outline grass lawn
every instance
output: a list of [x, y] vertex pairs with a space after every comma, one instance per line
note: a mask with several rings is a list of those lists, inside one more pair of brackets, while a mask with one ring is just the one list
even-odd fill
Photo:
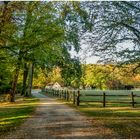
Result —
[[81, 106], [77, 107], [77, 109], [89, 116], [92, 116], [93, 121], [93, 125], [95, 121], [102, 122], [102, 123], [104, 126], [104, 128], [108, 129], [108, 128], [112, 130], [116, 133], [118, 139], [119, 138], [126, 138], [124, 139], [131, 138], [140, 138], [140, 108], [124, 107], [108, 107], [104, 108], [94, 104], [94, 105], [81, 104]]
[[0, 136], [11, 130], [13, 130], [22, 123], [23, 123], [25, 119], [31, 116], [34, 111], [36, 106], [37, 106], [39, 100], [33, 97], [32, 98], [28, 98], [18, 97], [15, 103], [0, 103]]

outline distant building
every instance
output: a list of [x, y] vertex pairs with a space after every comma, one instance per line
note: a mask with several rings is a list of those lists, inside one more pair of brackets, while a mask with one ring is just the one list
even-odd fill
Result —
[[60, 89], [61, 87], [61, 85], [57, 82], [56, 81], [52, 87], [52, 88], [56, 89]]
[[86, 85], [85, 88], [87, 90], [91, 90], [91, 86], [90, 85]]
[[52, 83], [53, 82], [49, 83], [48, 83], [45, 88], [48, 89], [60, 89], [61, 87], [61, 86], [58, 82]]

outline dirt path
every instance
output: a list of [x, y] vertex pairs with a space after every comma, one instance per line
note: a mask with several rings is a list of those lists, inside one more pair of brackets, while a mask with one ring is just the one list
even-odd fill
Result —
[[40, 104], [37, 108], [32, 118], [30, 118], [22, 125], [16, 131], [12, 132], [5, 137], [7, 139], [56, 139], [66, 138], [68, 139], [73, 138], [77, 139], [86, 138], [90, 138], [94, 139], [99, 138], [103, 138], [101, 131], [102, 131], [101, 126], [92, 126], [90, 122], [91, 121], [86, 120], [88, 119], [80, 113], [74, 109], [64, 104], [57, 101], [57, 100], [38, 93], [39, 92], [33, 92], [34, 96], [40, 98]]

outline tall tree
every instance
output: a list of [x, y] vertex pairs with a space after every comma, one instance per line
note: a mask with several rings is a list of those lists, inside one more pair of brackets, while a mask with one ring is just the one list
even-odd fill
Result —
[[[12, 11], [11, 14], [11, 18], [13, 18], [14, 19], [13, 24], [15, 26], [16, 30], [15, 32], [12, 32], [10, 39], [8, 38], [6, 43], [6, 47], [11, 49], [7, 50], [15, 60], [15, 67], [13, 80], [12, 84], [11, 101], [12, 103], [14, 100], [15, 92], [19, 74], [22, 62], [26, 60], [26, 62], [29, 61], [33, 61], [36, 56], [39, 60], [39, 56], [34, 52], [38, 49], [42, 50], [47, 48], [49, 46], [53, 47], [53, 44], [59, 44], [55, 42], [61, 42], [58, 40], [61, 40], [63, 33], [63, 29], [59, 26], [58, 21], [58, 19], [55, 14], [55, 10], [52, 7], [52, 3], [50, 2], [23, 2], [23, 8], [19, 10]], [[9, 4], [10, 6], [14, 3], [10, 2]], [[6, 31], [4, 31], [3, 34], [6, 34]], [[5, 37], [4, 40], [7, 36], [3, 36]]]

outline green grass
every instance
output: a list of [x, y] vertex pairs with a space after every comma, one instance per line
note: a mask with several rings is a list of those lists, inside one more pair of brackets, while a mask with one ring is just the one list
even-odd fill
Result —
[[129, 107], [124, 105], [125, 106], [115, 106], [117, 105], [112, 106], [112, 105], [104, 108], [100, 106], [101, 105], [97, 103], [95, 104], [86, 104], [82, 103], [79, 107], [76, 107], [78, 110], [82, 112], [88, 116], [93, 117], [91, 118], [95, 120], [94, 121], [100, 122], [104, 125], [105, 129], [109, 129], [115, 133], [117, 137], [115, 138], [126, 138], [124, 139], [133, 138], [140, 138], [140, 107], [136, 107], [136, 108]]
[[11, 130], [13, 130], [22, 123], [23, 123], [25, 119], [31, 117], [31, 116], [35, 109], [38, 103], [38, 99], [36, 98], [23, 98], [19, 97], [17, 101], [14, 103], [0, 103], [0, 135], [1, 135]]

